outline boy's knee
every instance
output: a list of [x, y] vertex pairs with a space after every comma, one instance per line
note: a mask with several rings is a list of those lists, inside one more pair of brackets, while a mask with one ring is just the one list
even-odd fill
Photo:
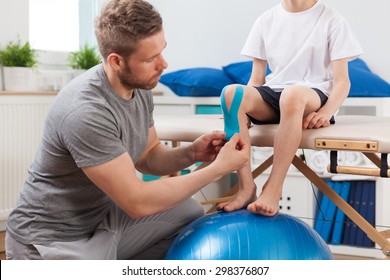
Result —
[[232, 101], [237, 91], [238, 87], [242, 87], [241, 86], [236, 84], [231, 84], [233, 85], [229, 85], [224, 88], [221, 93], [222, 97], [224, 98], [226, 103], [230, 104]]
[[236, 84], [232, 85], [229, 85], [224, 88], [221, 93], [221, 104], [223, 111], [224, 114], [228, 114], [231, 111], [233, 111], [233, 114], [237, 114], [241, 106], [244, 101], [245, 95], [245, 90], [243, 86]]
[[292, 112], [297, 110], [301, 107], [304, 108], [305, 104], [304, 100], [302, 100], [302, 95], [299, 89], [299, 87], [289, 87], [284, 90], [281, 96], [279, 106], [280, 104], [280, 109], [283, 111], [292, 111]]
[[243, 87], [239, 85], [231, 85], [224, 88], [221, 94], [221, 107], [224, 117], [224, 129], [226, 133], [226, 139], [229, 140], [236, 133], [240, 133], [240, 126], [238, 117], [240, 110], [242, 113], [241, 104], [244, 96], [244, 92], [245, 92]]

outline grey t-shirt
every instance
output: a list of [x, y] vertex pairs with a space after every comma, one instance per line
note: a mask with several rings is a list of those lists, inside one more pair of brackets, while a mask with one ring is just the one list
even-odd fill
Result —
[[117, 96], [113, 91], [104, 73], [102, 65], [98, 65], [73, 80], [58, 94], [47, 116], [42, 140], [34, 161], [28, 171], [28, 177], [23, 186], [15, 208], [9, 216], [7, 223], [7, 231], [14, 239], [26, 244], [43, 244], [53, 241], [70, 241], [90, 236], [100, 221], [105, 217], [113, 202], [97, 187], [88, 179], [80, 168], [97, 165], [110, 161], [127, 151], [135, 164], [138, 160], [147, 143], [148, 129], [154, 125], [153, 116], [153, 101], [151, 92], [136, 89], [132, 100], [125, 100]]

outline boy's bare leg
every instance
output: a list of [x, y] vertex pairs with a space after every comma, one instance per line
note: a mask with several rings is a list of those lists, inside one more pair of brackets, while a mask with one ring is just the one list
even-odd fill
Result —
[[281, 118], [279, 126], [275, 136], [274, 145], [274, 158], [271, 173], [268, 179], [264, 185], [260, 194], [256, 201], [248, 205], [248, 210], [255, 213], [267, 216], [274, 216], [279, 210], [279, 203], [282, 192], [283, 185], [288, 169], [299, 146], [302, 134], [302, 126], [303, 116], [309, 112], [317, 110], [320, 106], [320, 101], [318, 95], [311, 89], [300, 87], [292, 87], [283, 93], [285, 98], [282, 98], [280, 103], [281, 113]]
[[256, 186], [253, 180], [250, 165], [249, 165], [239, 170], [238, 171], [239, 190], [232, 199], [227, 202], [220, 203], [217, 207], [218, 210], [223, 210], [228, 212], [241, 209], [246, 206], [250, 203], [255, 201], [256, 197]]
[[283, 183], [288, 171], [288, 169], [299, 145], [302, 133], [302, 116], [290, 116], [281, 121], [275, 136], [274, 147], [274, 159], [272, 169], [269, 177], [262, 189], [262, 191], [256, 201], [248, 205], [248, 210], [254, 213], [270, 216], [275, 215], [279, 210], [279, 203], [282, 192]]
[[[227, 202], [221, 203], [217, 206], [217, 210], [232, 211], [241, 209], [256, 200], [256, 186], [253, 179], [250, 163], [238, 171], [239, 190], [233, 198]], [[262, 105], [264, 102], [257, 91], [257, 90], [251, 87], [245, 87], [245, 93], [238, 112], [238, 117], [240, 129], [240, 135], [245, 143], [250, 144], [248, 125], [248, 120], [245, 113], [252, 110], [252, 107], [263, 112], [267, 116], [271, 115], [274, 118], [273, 112], [266, 108], [262, 109]], [[225, 97], [227, 108], [230, 108], [234, 96], [235, 86], [229, 86], [225, 93]]]

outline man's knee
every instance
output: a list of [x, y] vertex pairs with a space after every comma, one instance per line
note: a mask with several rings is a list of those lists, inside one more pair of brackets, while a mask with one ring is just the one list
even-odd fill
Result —
[[183, 225], [191, 222], [201, 217], [205, 214], [203, 207], [201, 206], [199, 202], [192, 198], [190, 198], [179, 205], [177, 210], [180, 217], [179, 219]]
[[186, 200], [174, 208], [169, 211], [171, 216], [167, 219], [178, 228], [181, 228], [187, 225], [197, 219], [201, 217], [205, 214], [203, 207], [194, 199], [191, 198]]

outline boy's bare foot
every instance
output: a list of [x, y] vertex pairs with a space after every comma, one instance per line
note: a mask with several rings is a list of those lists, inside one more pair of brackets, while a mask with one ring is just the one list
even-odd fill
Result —
[[262, 192], [259, 196], [253, 203], [249, 204], [247, 208], [250, 212], [266, 216], [273, 216], [277, 214], [279, 210], [279, 203], [281, 195], [281, 191], [270, 189], [270, 187], [267, 188], [265, 187]]
[[242, 209], [242, 208], [246, 206], [250, 203], [256, 200], [256, 185], [254, 185], [253, 188], [249, 188], [243, 189], [241, 187], [234, 197], [230, 200], [226, 202], [221, 203], [217, 206], [217, 210], [221, 210], [229, 212]]

